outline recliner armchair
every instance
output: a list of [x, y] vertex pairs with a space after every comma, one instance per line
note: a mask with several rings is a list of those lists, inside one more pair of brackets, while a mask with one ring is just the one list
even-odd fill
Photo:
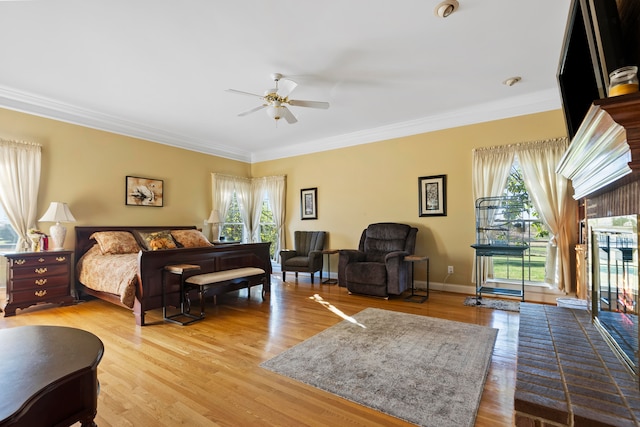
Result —
[[346, 286], [349, 292], [388, 298], [389, 295], [399, 295], [411, 287], [413, 277], [410, 263], [404, 261], [404, 257], [414, 253], [415, 248], [416, 236], [418, 229], [405, 224], [391, 223], [376, 223], [368, 226], [362, 233], [358, 250], [339, 250], [339, 259], [338, 278], [340, 286]]
[[323, 252], [326, 232], [322, 231], [294, 231], [294, 250], [284, 250], [280, 251], [282, 276], [283, 281], [286, 281], [286, 271], [293, 271], [297, 280], [298, 276], [298, 272], [309, 272], [311, 275], [311, 283], [314, 284], [314, 272], [320, 271], [320, 282], [322, 282]]

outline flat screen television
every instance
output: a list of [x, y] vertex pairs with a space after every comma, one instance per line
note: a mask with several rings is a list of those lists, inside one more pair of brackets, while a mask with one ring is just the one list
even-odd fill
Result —
[[558, 81], [568, 135], [572, 139], [594, 100], [606, 97], [610, 73], [616, 69], [626, 65], [638, 65], [628, 62], [623, 41], [623, 31], [616, 0], [572, 0], [570, 7], [558, 71]]

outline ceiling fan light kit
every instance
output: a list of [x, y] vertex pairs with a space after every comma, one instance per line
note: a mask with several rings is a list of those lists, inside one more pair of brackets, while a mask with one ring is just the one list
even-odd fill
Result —
[[266, 111], [268, 116], [276, 120], [282, 119], [281, 118], [281, 111], [279, 106], [278, 106], [273, 105], [268, 107]]
[[[261, 105], [239, 114], [239, 116], [244, 116], [259, 110], [266, 108], [266, 112], [269, 117], [277, 121], [283, 118], [290, 124], [294, 124], [298, 121], [294, 114], [287, 107], [287, 105], [292, 106], [305, 107], [321, 109], [329, 109], [329, 102], [315, 101], [293, 100], [288, 98], [289, 94], [297, 87], [297, 83], [289, 79], [284, 78], [282, 74], [274, 72], [271, 76], [275, 83], [275, 88], [266, 90], [263, 95], [259, 95], [227, 88], [228, 92], [251, 96], [261, 99], [264, 103]], [[282, 87], [278, 84], [282, 81]]]
[[459, 2], [456, 0], [444, 0], [435, 7], [434, 14], [441, 18], [445, 18], [449, 16], [457, 10], [459, 6]]

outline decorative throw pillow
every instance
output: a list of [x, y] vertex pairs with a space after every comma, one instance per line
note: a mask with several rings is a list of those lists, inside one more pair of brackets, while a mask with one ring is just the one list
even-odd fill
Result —
[[135, 238], [130, 232], [124, 231], [106, 231], [102, 232], [96, 232], [91, 235], [89, 239], [95, 239], [99, 246], [103, 254], [119, 254], [136, 253], [140, 251], [140, 247]]
[[202, 247], [213, 246], [204, 235], [203, 233], [198, 230], [194, 229], [190, 229], [188, 230], [171, 230], [171, 234], [177, 243], [181, 246], [185, 248]]
[[146, 232], [136, 231], [140, 237], [141, 241], [147, 250], [155, 251], [156, 250], [177, 248], [176, 243], [171, 234], [169, 230], [162, 230], [160, 231], [150, 232]]

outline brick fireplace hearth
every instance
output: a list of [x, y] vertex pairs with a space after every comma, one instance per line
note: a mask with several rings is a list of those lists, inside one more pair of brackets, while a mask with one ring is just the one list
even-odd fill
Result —
[[592, 323], [588, 311], [521, 302], [520, 324], [517, 361], [517, 379], [515, 393], [515, 426], [520, 427], [545, 427], [556, 426], [595, 427], [608, 426], [623, 427], [640, 425], [640, 395], [638, 379], [629, 372], [609, 347]]

